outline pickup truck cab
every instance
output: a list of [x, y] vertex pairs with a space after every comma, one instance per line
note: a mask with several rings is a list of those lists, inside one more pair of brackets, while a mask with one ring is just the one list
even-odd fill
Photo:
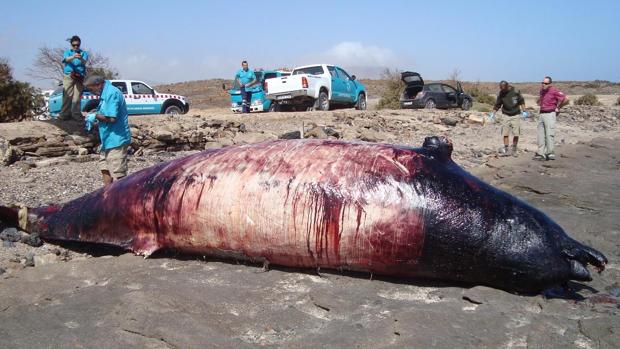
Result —
[[[253, 87], [253, 91], [251, 98], [250, 112], [274, 111], [272, 101], [266, 98], [264, 90], [264, 80], [272, 78], [286, 76], [290, 75], [290, 72], [267, 70], [254, 71], [257, 81], [257, 85]], [[239, 114], [242, 110], [242, 98], [240, 90], [236, 80], [235, 80], [234, 84], [228, 91], [230, 95], [231, 105], [231, 111]], [[223, 89], [226, 89], [225, 85]]]
[[[119, 89], [123, 93], [127, 106], [128, 114], [132, 115], [143, 114], [184, 114], [188, 112], [189, 108], [189, 103], [186, 97], [167, 93], [159, 93], [142, 81], [132, 80], [110, 80], [111, 84]], [[58, 116], [62, 107], [63, 88], [61, 86], [53, 92], [49, 99], [49, 112], [52, 117]], [[99, 103], [99, 97], [89, 92], [85, 89], [81, 99], [81, 110], [87, 112], [96, 109]]]
[[271, 100], [274, 105], [273, 109], [278, 110], [284, 106], [292, 107], [296, 110], [327, 110], [339, 107], [354, 107], [363, 111], [367, 106], [367, 94], [365, 86], [357, 81], [355, 75], [351, 76], [343, 69], [334, 65], [324, 64], [317, 64], [298, 67], [293, 70], [290, 76], [278, 77], [265, 80], [264, 87], [267, 98]]

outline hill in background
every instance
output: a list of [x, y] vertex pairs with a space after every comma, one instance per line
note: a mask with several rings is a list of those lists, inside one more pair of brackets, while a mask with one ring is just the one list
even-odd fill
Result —
[[[227, 91], [221, 88], [223, 83], [229, 88], [232, 84], [232, 80], [224, 79], [210, 79], [208, 80], [201, 80], [181, 82], [155, 86], [159, 92], [167, 92], [179, 94], [190, 98], [191, 107], [203, 109], [208, 108], [225, 108], [229, 106], [229, 95]], [[596, 80], [587, 82], [581, 81], [566, 81], [554, 83], [554, 85], [569, 95], [582, 95], [588, 93], [610, 95], [620, 95], [620, 83]], [[386, 90], [388, 85], [388, 81], [383, 79], [359, 79], [367, 88], [369, 99], [379, 98]], [[462, 82], [463, 88], [467, 91], [475, 87], [489, 94], [496, 94], [498, 89], [498, 82]], [[540, 88], [540, 83], [536, 82], [530, 82], [526, 83], [516, 83], [512, 84], [526, 94], [536, 95]], [[451, 82], [445, 81], [446, 83], [451, 84]], [[437, 82], [435, 81], [425, 81], [428, 82]]]

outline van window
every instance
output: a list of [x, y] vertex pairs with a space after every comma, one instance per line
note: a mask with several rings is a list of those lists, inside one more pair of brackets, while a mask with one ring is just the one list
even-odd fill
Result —
[[327, 67], [330, 74], [333, 78], [338, 78], [338, 75], [336, 71], [336, 68], [332, 66], [329, 66]]
[[144, 84], [139, 82], [132, 82], [131, 84], [132, 90], [134, 94], [152, 94], [154, 91], [150, 88]]
[[127, 87], [125, 82], [112, 82], [112, 85], [118, 88], [123, 94], [127, 94]]
[[350, 76], [345, 71], [340, 68], [336, 68], [341, 79], [346, 80], [351, 80]]

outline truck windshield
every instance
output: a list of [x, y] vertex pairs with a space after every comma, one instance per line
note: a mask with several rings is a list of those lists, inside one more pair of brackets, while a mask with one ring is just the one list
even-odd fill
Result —
[[292, 74], [293, 75], [307, 74], [316, 75], [320, 75], [324, 73], [323, 67], [321, 66], [310, 66], [312, 67], [307, 67], [294, 70]]

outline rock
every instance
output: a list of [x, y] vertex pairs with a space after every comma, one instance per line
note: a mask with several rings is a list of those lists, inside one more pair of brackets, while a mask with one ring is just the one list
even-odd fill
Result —
[[271, 139], [275, 139], [275, 136], [271, 135], [267, 133], [251, 132], [244, 133], [237, 133], [233, 139], [234, 144], [245, 143], [251, 144], [256, 143]]
[[204, 149], [206, 150], [213, 149], [219, 149], [223, 147], [223, 146], [221, 143], [217, 142], [213, 141], [215, 142], [206, 142], [205, 145]]
[[364, 128], [359, 131], [359, 134], [358, 139], [369, 142], [380, 142], [390, 138], [390, 135], [387, 133], [370, 129], [369, 129]]
[[483, 126], [486, 122], [486, 118], [483, 116], [474, 114], [470, 114], [467, 118], [468, 122], [473, 123], [483, 124]]
[[293, 132], [288, 132], [280, 135], [278, 138], [281, 139], [301, 139], [301, 132], [299, 131], [291, 131]]
[[7, 140], [0, 138], [0, 165], [3, 165], [7, 166], [18, 160], [23, 154], [21, 150], [12, 146]]
[[21, 237], [20, 241], [25, 244], [29, 245], [33, 247], [39, 247], [43, 245], [42, 241], [37, 233], [33, 233], [31, 234], [23, 234]]
[[218, 138], [217, 141], [218, 142], [223, 146], [229, 146], [234, 144], [233, 140], [230, 138]]
[[328, 138], [328, 134], [326, 132], [324, 127], [320, 126], [316, 126], [305, 132], [304, 138], [311, 138], [324, 139]]
[[68, 160], [63, 158], [49, 158], [51, 159], [46, 159], [35, 162], [35, 166], [38, 168], [41, 168], [55, 166], [61, 165], [68, 164]]
[[88, 155], [89, 151], [87, 148], [83, 148], [81, 147], [77, 149], [77, 153], [79, 156], [83, 156]]
[[33, 252], [28, 252], [25, 257], [25, 261], [24, 266], [29, 267], [34, 267], [35, 265], [34, 260], [34, 256], [35, 256]]
[[15, 243], [12, 241], [7, 240], [3, 240], [2, 242], [2, 246], [5, 248], [10, 248], [15, 247]]
[[46, 254], [41, 256], [37, 255], [34, 256], [34, 265], [38, 267], [41, 266], [45, 265], [54, 264], [61, 262], [62, 260], [60, 256], [52, 253], [51, 253]]
[[6, 271], [4, 268], [0, 267], [0, 275], [4, 274]]
[[173, 139], [173, 134], [171, 131], [163, 130], [155, 130], [153, 134], [153, 137], [158, 140], [161, 141], [169, 141]]
[[0, 239], [2, 240], [14, 242], [20, 241], [22, 236], [22, 232], [15, 228], [11, 227], [12, 228], [7, 228], [3, 230], [0, 234]]
[[457, 118], [453, 117], [443, 117], [441, 118], [440, 119], [441, 123], [450, 126], [455, 126], [457, 125], [459, 120]]

